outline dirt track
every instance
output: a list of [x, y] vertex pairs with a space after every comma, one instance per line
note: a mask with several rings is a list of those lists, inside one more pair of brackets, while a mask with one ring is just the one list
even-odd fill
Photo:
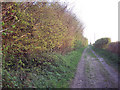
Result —
[[118, 88], [118, 72], [116, 71], [111, 67], [104, 62], [103, 58], [101, 58], [98, 56], [97, 56], [95, 52], [88, 47], [88, 48], [85, 49], [82, 56], [80, 61], [78, 65], [75, 77], [72, 82], [70, 87], [73, 88]]

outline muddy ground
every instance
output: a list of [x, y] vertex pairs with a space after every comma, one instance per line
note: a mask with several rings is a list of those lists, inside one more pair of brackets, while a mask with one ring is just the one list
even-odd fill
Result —
[[75, 76], [75, 77], [72, 82], [70, 86], [70, 88], [118, 88], [118, 74], [117, 70], [116, 70], [107, 64], [106, 63], [103, 58], [99, 57], [93, 50], [88, 47], [88, 48], [85, 49], [82, 56], [77, 68], [77, 70]]

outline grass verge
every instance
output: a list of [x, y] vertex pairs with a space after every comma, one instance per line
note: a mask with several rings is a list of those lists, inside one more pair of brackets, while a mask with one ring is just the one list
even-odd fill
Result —
[[22, 71], [22, 77], [23, 77], [21, 80], [20, 76], [21, 72], [19, 71], [9, 71], [9, 74], [8, 71], [4, 70], [3, 69], [3, 73], [4, 81], [3, 79], [4, 85], [4, 86], [7, 85], [7, 87], [20, 87], [18, 88], [22, 87], [26, 87], [33, 88], [31, 87], [38, 88], [69, 88], [70, 82], [74, 77], [75, 72], [77, 67], [77, 65], [81, 57], [82, 53], [84, 49], [85, 48], [81, 48], [70, 52], [67, 54], [63, 56], [64, 55], [56, 54], [57, 53], [51, 54], [56, 58], [55, 62], [49, 63], [51, 62], [45, 62], [44, 65], [45, 68], [41, 70], [41, 68], [37, 67], [32, 68], [29, 72], [28, 72], [23, 73]]
[[88, 55], [92, 56], [92, 57], [96, 58], [96, 57], [92, 52], [89, 47], [87, 50]]
[[118, 65], [120, 65], [120, 57], [117, 57], [119, 56], [115, 54], [104, 49], [96, 48], [92, 46], [91, 47], [97, 54], [103, 58], [105, 58], [103, 59], [107, 62], [106, 63], [110, 65], [114, 68], [120, 72], [120, 68], [118, 68]]

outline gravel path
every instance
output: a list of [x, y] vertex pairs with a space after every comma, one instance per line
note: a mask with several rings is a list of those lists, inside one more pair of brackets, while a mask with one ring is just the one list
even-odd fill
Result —
[[116, 71], [111, 67], [107, 64], [105, 62], [103, 59], [96, 55], [96, 53], [88, 47], [88, 48], [85, 49], [82, 56], [77, 68], [77, 70], [75, 76], [75, 77], [72, 82], [70, 86], [72, 88], [118, 88], [118, 72]]

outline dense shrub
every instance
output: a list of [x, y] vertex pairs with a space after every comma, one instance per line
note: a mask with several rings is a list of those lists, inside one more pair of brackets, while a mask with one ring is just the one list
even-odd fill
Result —
[[[86, 46], [88, 41], [87, 40], [83, 35], [83, 29], [82, 25], [77, 19], [74, 14], [67, 10], [67, 6], [56, 2], [51, 3], [47, 2], [35, 2], [37, 3], [31, 2], [23, 2], [18, 3], [12, 2], [3, 2], [2, 5], [2, 15], [3, 13], [2, 21], [2, 25], [3, 29], [2, 36], [3, 40], [2, 41], [3, 54], [6, 64], [5, 66], [12, 66], [19, 65], [26, 67], [25, 65], [29, 65], [31, 61], [31, 58], [41, 57], [44, 60], [46, 60], [46, 56], [45, 59], [42, 54], [45, 53], [54, 52], [58, 52], [62, 54], [67, 52], [73, 50], [73, 48], [76, 48], [76, 41], [81, 42], [81, 46], [79, 47], [83, 47]], [[39, 56], [37, 55], [38, 53], [39, 51]]]
[[111, 39], [109, 38], [100, 38], [102, 39], [97, 39], [99, 40], [95, 41], [94, 46], [98, 48], [103, 48], [103, 49], [107, 48], [109, 44], [111, 41]]
[[108, 46], [107, 50], [108, 50], [119, 55], [120, 55], [120, 42], [111, 42]]
[[[67, 9], [67, 5], [64, 5], [58, 2], [2, 2], [2, 29], [0, 32], [2, 32], [2, 43], [3, 63], [3, 69], [7, 71], [4, 72], [9, 72], [4, 74], [7, 74], [4, 78], [4, 88], [7, 82], [8, 83], [9, 83], [9, 81], [14, 79], [10, 79], [6, 76], [10, 76], [10, 78], [15, 75], [12, 72], [10, 75], [8, 74], [10, 72], [14, 70], [17, 71], [21, 72], [22, 73], [21, 74], [17, 72], [17, 74], [21, 79], [23, 74], [27, 72], [31, 72], [34, 68], [39, 68], [38, 72], [40, 70], [44, 72], [45, 68], [46, 68], [53, 65], [54, 66], [56, 61], [61, 59], [56, 59], [55, 53], [64, 54], [64, 55], [71, 51], [76, 49], [77, 47], [82, 48], [88, 44], [88, 40], [83, 36], [83, 28], [84, 30], [82, 23], [78, 20], [74, 14], [73, 14], [68, 10]], [[11, 81], [10, 83], [11, 87], [13, 86], [14, 88], [14, 86]]]

